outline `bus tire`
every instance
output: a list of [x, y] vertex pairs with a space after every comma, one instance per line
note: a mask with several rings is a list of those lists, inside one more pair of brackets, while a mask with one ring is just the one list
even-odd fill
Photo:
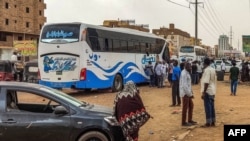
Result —
[[112, 92], [117, 92], [122, 90], [123, 86], [123, 80], [121, 75], [117, 74], [116, 75], [114, 79], [112, 88]]
[[78, 140], [79, 141], [93, 141], [91, 140], [98, 141], [108, 141], [107, 137], [102, 133], [97, 131], [92, 131], [88, 132], [82, 135]]
[[91, 88], [87, 88], [83, 90], [86, 92], [91, 92]]

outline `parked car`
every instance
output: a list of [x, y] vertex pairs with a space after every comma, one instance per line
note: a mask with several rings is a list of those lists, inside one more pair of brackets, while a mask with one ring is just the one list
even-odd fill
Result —
[[0, 82], [0, 140], [3, 141], [73, 141], [124, 141], [124, 136], [121, 127], [113, 115], [113, 111], [112, 108], [104, 107], [99, 105], [95, 105], [80, 101], [65, 93], [42, 85], [24, 82], [4, 81]]
[[0, 81], [12, 81], [14, 80], [13, 69], [11, 61], [7, 60], [0, 60]]
[[[214, 60], [214, 62], [216, 65], [216, 71], [221, 71], [221, 66], [222, 60]], [[228, 73], [229, 72], [231, 67], [232, 67], [232, 64], [230, 62], [226, 61], [225, 62], [226, 69], [225, 72]]]
[[39, 78], [38, 77], [38, 61], [36, 58], [35, 60], [31, 60], [31, 61], [25, 63], [24, 66], [23, 77], [23, 81], [33, 83], [38, 83]]

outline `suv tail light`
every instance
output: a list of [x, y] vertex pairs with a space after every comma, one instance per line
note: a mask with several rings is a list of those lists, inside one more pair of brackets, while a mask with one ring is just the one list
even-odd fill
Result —
[[86, 78], [86, 68], [82, 68], [80, 72], [80, 80], [85, 80]]

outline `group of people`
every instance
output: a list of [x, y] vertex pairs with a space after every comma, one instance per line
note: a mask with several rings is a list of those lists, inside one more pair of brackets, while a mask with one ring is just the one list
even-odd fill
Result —
[[[180, 106], [182, 102], [182, 117], [181, 126], [190, 126], [198, 123], [192, 119], [194, 105], [192, 100], [194, 96], [192, 88], [192, 85], [201, 84], [201, 93], [202, 93], [201, 97], [204, 102], [204, 106], [206, 117], [206, 123], [202, 126], [205, 127], [215, 126], [216, 121], [215, 114], [214, 99], [216, 92], [216, 76], [217, 78], [216, 70], [216, 66], [212, 59], [206, 58], [202, 61], [204, 62], [199, 61], [195, 61], [191, 62], [190, 60], [182, 59], [179, 65], [178, 60], [174, 60], [174, 59], [169, 62], [157, 62], [154, 67], [151, 62], [144, 68], [150, 77], [150, 81], [149, 86], [155, 86], [162, 87], [166, 83], [162, 82], [167, 78], [171, 88], [172, 88], [172, 103], [169, 107]], [[236, 90], [232, 88], [232, 94], [234, 94]], [[231, 73], [233, 77], [234, 73]], [[234, 85], [235, 87], [235, 82]]]
[[243, 82], [250, 81], [250, 66], [249, 62], [245, 61], [246, 62], [242, 62], [242, 68], [241, 72], [242, 70], [241, 77], [241, 81]]
[[[165, 80], [167, 76], [172, 88], [172, 102], [171, 107], [178, 106], [182, 106], [182, 111], [181, 126], [191, 126], [197, 124], [197, 122], [193, 120], [193, 113], [194, 105], [193, 101], [194, 95], [192, 88], [193, 85], [200, 83], [201, 87], [200, 91], [201, 93], [201, 98], [204, 103], [205, 116], [206, 122], [202, 127], [212, 127], [216, 125], [216, 118], [214, 100], [215, 102], [216, 89], [216, 85], [217, 77], [215, 65], [212, 59], [204, 58], [203, 62], [197, 61], [192, 62], [184, 60], [183, 59], [179, 66], [177, 60], [172, 60], [169, 63], [165, 62], [158, 62], [154, 67], [150, 61], [145, 68], [146, 73], [150, 76], [150, 81], [149, 85], [154, 86], [163, 87], [163, 80]], [[134, 141], [138, 140], [139, 128], [148, 121], [151, 116], [147, 113], [139, 94], [139, 91], [133, 82], [130, 81], [125, 84], [123, 91], [119, 92], [115, 100], [114, 114], [117, 119], [120, 123], [126, 137], [128, 141]], [[239, 73], [239, 68], [236, 67], [236, 62], [232, 62], [233, 67], [230, 69], [230, 73], [229, 78], [231, 81], [231, 95], [236, 95], [237, 84], [240, 72]], [[125, 105], [127, 108], [123, 109]]]
[[168, 63], [164, 61], [160, 61], [156, 62], [157, 63], [153, 66], [151, 61], [149, 61], [147, 65], [145, 67], [145, 71], [150, 78], [149, 86], [152, 87], [158, 86], [156, 87], [161, 88], [167, 86], [165, 85], [165, 81], [167, 77], [169, 67]]
[[193, 101], [194, 96], [192, 88], [193, 83], [194, 84], [198, 84], [199, 81], [201, 85], [201, 97], [204, 102], [204, 106], [206, 118], [206, 123], [201, 127], [206, 127], [215, 126], [216, 119], [215, 114], [214, 100], [216, 92], [216, 70], [212, 67], [211, 66], [211, 60], [208, 58], [204, 58], [202, 66], [200, 66], [201, 63], [197, 61], [192, 62], [192, 63], [188, 61], [182, 61], [180, 65], [178, 67], [178, 61], [176, 60], [173, 61], [172, 85], [172, 102], [171, 107], [176, 106], [180, 106], [181, 104], [181, 98], [182, 100], [182, 116], [181, 125], [184, 126], [190, 126], [196, 124], [197, 124], [197, 122], [193, 120], [193, 110], [194, 106]]

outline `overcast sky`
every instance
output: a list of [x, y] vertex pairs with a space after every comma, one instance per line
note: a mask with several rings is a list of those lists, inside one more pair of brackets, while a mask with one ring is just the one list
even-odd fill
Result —
[[[44, 0], [48, 7], [45, 11], [45, 15], [47, 18], [47, 23], [62, 22], [81, 22], [98, 25], [102, 25], [104, 20], [135, 20], [135, 24], [148, 24], [150, 29], [158, 29], [161, 27], [167, 27], [168, 29], [170, 23], [174, 23], [176, 28], [180, 29], [189, 33], [194, 37], [195, 35], [195, 9], [194, 4], [195, 0], [118, 0]], [[198, 38], [202, 39], [203, 44], [211, 46], [217, 45], [219, 36], [224, 34], [228, 36], [232, 35], [232, 44], [234, 48], [242, 48], [242, 35], [250, 35], [250, 0], [198, 0], [200, 3], [198, 9]], [[230, 35], [230, 32], [232, 26], [232, 32]]]

